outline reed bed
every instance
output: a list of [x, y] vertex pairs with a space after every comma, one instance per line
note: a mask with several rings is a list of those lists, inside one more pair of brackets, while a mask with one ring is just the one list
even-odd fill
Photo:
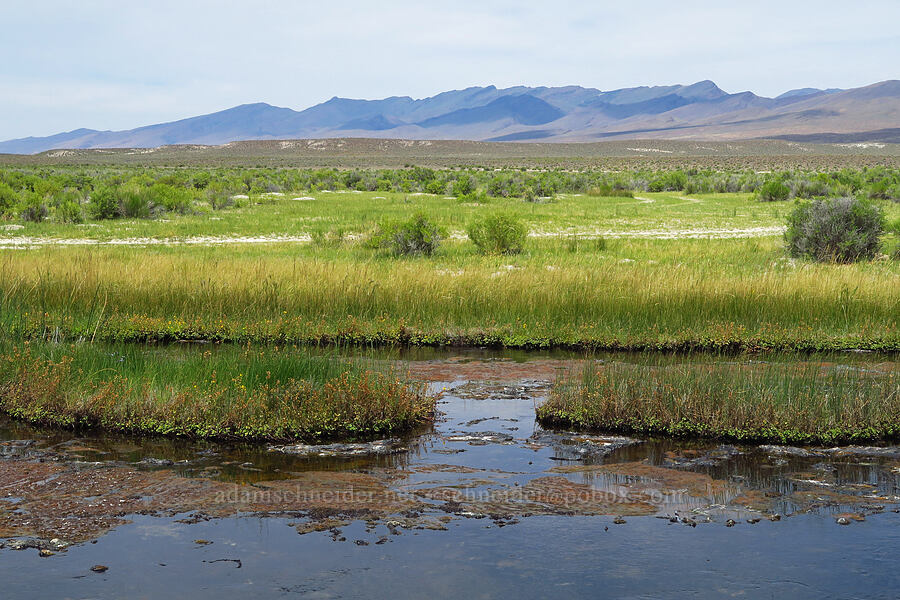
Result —
[[715, 438], [728, 441], [803, 444], [838, 444], [878, 440], [894, 440], [900, 438], [900, 366], [897, 362], [867, 363], [816, 361], [799, 361], [796, 356], [761, 360], [694, 360], [657, 356], [644, 358], [638, 364], [622, 362], [590, 363], [582, 373], [560, 378], [549, 399], [537, 409], [538, 422], [548, 426], [679, 437]]
[[404, 374], [369, 363], [312, 355], [294, 349], [238, 347], [198, 348], [159, 348], [130, 344], [69, 344], [1, 342], [0, 347], [0, 411], [33, 423], [75, 428], [98, 428], [129, 433], [260, 441], [347, 439], [382, 435], [402, 431], [430, 420], [434, 401], [425, 394], [424, 387], [409, 380]]
[[235, 248], [49, 248], [0, 255], [0, 330], [17, 339], [131, 341], [205, 340], [244, 343], [325, 343], [427, 345], [467, 345], [527, 348], [734, 350], [786, 349], [810, 351], [849, 348], [894, 351], [900, 349], [900, 272], [894, 260], [851, 265], [818, 265], [785, 259], [776, 240], [683, 240], [621, 242], [604, 251], [569, 252], [563, 242], [546, 239], [516, 257], [482, 257], [453, 245], [434, 258], [392, 259], [356, 248], [297, 251], [296, 247]]

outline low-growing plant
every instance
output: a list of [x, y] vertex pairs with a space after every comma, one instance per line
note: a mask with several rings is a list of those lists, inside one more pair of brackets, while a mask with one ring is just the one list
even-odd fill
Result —
[[339, 228], [325, 231], [319, 230], [312, 231], [310, 235], [312, 243], [317, 246], [322, 247], [337, 247], [343, 245], [347, 239], [346, 235], [343, 229]]
[[788, 226], [785, 237], [789, 253], [795, 257], [803, 257], [822, 262], [850, 262], [873, 258], [879, 251], [885, 223], [885, 218], [880, 208], [869, 201], [850, 197], [800, 202], [788, 217]]
[[522, 222], [509, 215], [497, 214], [474, 220], [469, 226], [466, 233], [482, 254], [499, 254], [508, 255], [522, 253], [527, 236], [527, 228]]

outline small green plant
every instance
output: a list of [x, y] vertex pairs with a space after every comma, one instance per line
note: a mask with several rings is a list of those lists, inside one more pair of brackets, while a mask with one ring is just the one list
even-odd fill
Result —
[[869, 201], [850, 197], [800, 202], [789, 216], [785, 236], [788, 249], [792, 257], [803, 257], [822, 262], [841, 262], [845, 263], [874, 258], [879, 251], [885, 224], [885, 218], [880, 208]]
[[523, 223], [511, 216], [499, 214], [472, 221], [467, 230], [468, 236], [482, 254], [503, 254], [508, 255], [522, 253], [527, 235], [527, 229]]
[[318, 230], [311, 232], [310, 236], [313, 244], [319, 247], [338, 247], [344, 244], [347, 238], [343, 229], [339, 228], [326, 231]]
[[894, 249], [891, 254], [892, 260], [900, 260], [900, 219], [897, 219], [890, 224], [887, 228], [894, 235], [895, 243]]

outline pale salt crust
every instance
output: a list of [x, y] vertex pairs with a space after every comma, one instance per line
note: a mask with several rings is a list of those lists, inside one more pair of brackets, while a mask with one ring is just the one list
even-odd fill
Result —
[[[73, 238], [69, 239], [19, 236], [11, 237], [0, 236], [0, 248], [24, 248], [42, 246], [97, 246], [214, 245], [264, 244], [275, 243], [307, 243], [312, 240], [309, 234], [291, 236], [281, 235], [257, 236], [202, 236], [183, 238], [125, 238], [102, 240], [86, 238]], [[712, 229], [609, 231], [594, 230], [586, 231], [567, 230], [557, 231], [531, 231], [528, 237], [541, 238], [575, 236], [586, 239], [598, 238], [621, 239], [729, 239], [781, 236], [786, 229], [782, 226], [739, 229]], [[455, 232], [449, 235], [449, 239], [460, 240], [468, 239], [464, 232]], [[359, 236], [349, 235], [348, 239], [354, 239]]]

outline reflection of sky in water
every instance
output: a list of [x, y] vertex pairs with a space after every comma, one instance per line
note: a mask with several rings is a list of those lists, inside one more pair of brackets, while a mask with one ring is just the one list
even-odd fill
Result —
[[[176, 582], [179, 590], [195, 598], [261, 595], [333, 597], [509, 596], [688, 595], [699, 597], [734, 595], [824, 598], [852, 595], [892, 595], [900, 586], [894, 551], [900, 541], [900, 517], [890, 511], [900, 492], [900, 452], [889, 449], [842, 454], [828, 451], [796, 453], [702, 442], [638, 441], [606, 436], [543, 431], [534, 423], [534, 406], [547, 392], [548, 380], [540, 378], [477, 384], [458, 377], [431, 385], [440, 394], [437, 423], [395, 441], [404, 451], [380, 456], [327, 457], [291, 455], [259, 445], [233, 445], [152, 438], [87, 435], [37, 429], [0, 417], [0, 440], [37, 440], [0, 446], [3, 456], [20, 456], [49, 451], [75, 461], [113, 461], [148, 470], [170, 469], [189, 478], [203, 477], [252, 485], [298, 477], [297, 473], [315, 471], [371, 472], [381, 474], [391, 490], [424, 504], [428, 519], [446, 514], [444, 501], [429, 490], [451, 490], [463, 502], [461, 511], [477, 516], [478, 509], [526, 505], [541, 493], [584, 493], [583, 489], [559, 487], [559, 477], [600, 494], [650, 502], [657, 514], [686, 516], [701, 524], [696, 528], [662, 519], [628, 516], [626, 525], [614, 525], [612, 515], [589, 517], [546, 515], [510, 521], [457, 517], [442, 531], [405, 530], [395, 536], [380, 522], [367, 527], [358, 520], [340, 531], [346, 542], [335, 542], [327, 532], [298, 535], [288, 524], [299, 517], [220, 519], [188, 525], [166, 518], [134, 517], [135, 523], [114, 529], [95, 544], [85, 544], [51, 559], [38, 559], [34, 552], [2, 552], [0, 569], [9, 597], [112, 596], [162, 595]], [[489, 373], [502, 372], [504, 361], [477, 351], [434, 368], [442, 374], [485, 366]], [[667, 468], [673, 475], [664, 482], [631, 471], [625, 464]], [[867, 520], [847, 527], [836, 526], [833, 515], [850, 510], [868, 512]], [[747, 518], [774, 513], [792, 516], [779, 522], [746, 523]], [[554, 356], [538, 354], [543, 374], [552, 373]], [[91, 563], [111, 566], [106, 574], [84, 576]], [[508, 363], [527, 370], [528, 354]], [[739, 522], [734, 529], [721, 526], [728, 517]], [[17, 498], [7, 498], [0, 510], [15, 506]], [[206, 547], [192, 543], [199, 537], [214, 542]], [[874, 514], [876, 505], [887, 505], [884, 514]], [[854, 368], [866, 365], [851, 357]], [[429, 361], [440, 355], [424, 352]]]

